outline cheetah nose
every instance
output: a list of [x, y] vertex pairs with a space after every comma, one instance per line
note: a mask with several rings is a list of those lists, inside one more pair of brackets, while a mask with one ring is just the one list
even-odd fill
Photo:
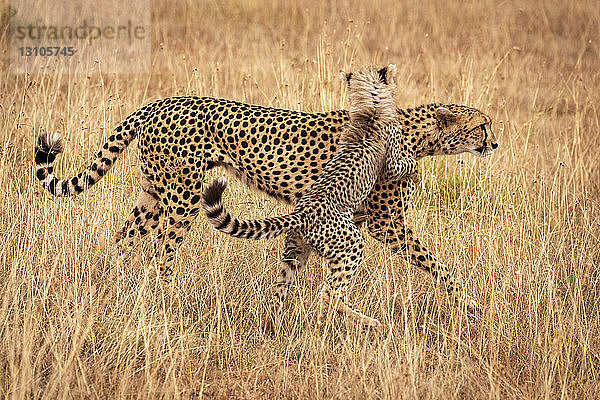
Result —
[[491, 147], [492, 149], [496, 149], [498, 147], [498, 143], [491, 143]]

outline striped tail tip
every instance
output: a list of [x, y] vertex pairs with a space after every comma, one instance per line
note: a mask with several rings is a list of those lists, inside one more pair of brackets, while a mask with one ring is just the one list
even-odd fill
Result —
[[42, 186], [56, 196], [64, 196], [69, 194], [65, 193], [59, 181], [53, 174], [53, 167], [52, 165], [57, 155], [61, 153], [64, 149], [62, 140], [58, 134], [54, 133], [40, 135], [38, 138], [35, 150], [34, 160], [37, 180], [38, 179]]
[[56, 155], [62, 153], [64, 149], [62, 138], [58, 134], [54, 133], [50, 133], [46, 134], [43, 134], [38, 137], [37, 144], [35, 151], [35, 166], [46, 166], [50, 165], [54, 162]]

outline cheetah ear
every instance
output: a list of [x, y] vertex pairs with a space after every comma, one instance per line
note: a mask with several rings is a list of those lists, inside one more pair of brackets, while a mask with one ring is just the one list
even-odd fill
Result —
[[352, 77], [352, 73], [348, 73], [342, 72], [340, 74], [340, 78], [345, 81], [345, 82], [348, 86]]
[[456, 114], [452, 112], [448, 109], [444, 107], [438, 107], [435, 111], [435, 116], [436, 118], [443, 127], [447, 127], [454, 123], [456, 120]]
[[395, 78], [397, 73], [397, 69], [395, 65], [393, 64], [389, 64], [388, 66], [383, 68], [378, 71], [381, 81], [385, 84], [391, 84], [395, 83]]

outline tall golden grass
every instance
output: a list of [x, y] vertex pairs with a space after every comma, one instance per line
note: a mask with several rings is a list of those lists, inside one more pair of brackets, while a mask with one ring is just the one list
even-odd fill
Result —
[[[151, 73], [115, 76], [108, 73], [11, 75], [9, 71], [7, 28], [0, 31], [4, 49], [0, 79], [0, 393], [7, 398], [149, 398], [599, 398], [600, 358], [600, 177], [598, 157], [600, 142], [600, 15], [595, 1], [471, 1], [467, 2], [407, 1], [199, 1], [153, 2], [153, 65]], [[288, 299], [282, 332], [275, 338], [262, 330], [282, 250], [282, 240], [258, 242], [235, 240], [212, 230], [201, 216], [177, 255], [175, 279], [168, 285], [149, 278], [144, 248], [133, 262], [120, 264], [111, 258], [111, 238], [133, 206], [137, 191], [139, 162], [134, 143], [100, 184], [74, 199], [54, 199], [39, 187], [32, 169], [33, 146], [39, 130], [56, 131], [66, 138], [66, 151], [55, 167], [63, 177], [82, 169], [120, 120], [149, 100], [176, 95], [210, 95], [276, 107], [315, 111], [343, 108], [344, 99], [338, 71], [392, 61], [399, 67], [399, 105], [411, 106], [434, 101], [473, 105], [491, 116], [500, 147], [490, 160], [469, 156], [429, 158], [421, 162], [422, 182], [406, 219], [422, 240], [466, 282], [466, 288], [483, 306], [482, 314], [472, 322], [426, 275], [369, 238], [365, 268], [357, 275], [351, 297], [353, 305], [385, 323], [384, 334], [369, 333], [339, 315], [322, 333], [314, 329], [317, 290], [325, 275], [322, 259], [313, 258]], [[253, 217], [284, 213], [287, 208], [236, 183], [225, 196], [236, 214]]]

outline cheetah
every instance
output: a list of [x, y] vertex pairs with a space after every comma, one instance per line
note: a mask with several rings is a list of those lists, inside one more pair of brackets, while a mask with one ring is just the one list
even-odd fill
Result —
[[[399, 140], [403, 136], [398, 132], [397, 113], [394, 105], [396, 68], [393, 64], [381, 69], [367, 68], [345, 75], [348, 89], [349, 107], [349, 124], [342, 130], [338, 148], [317, 179], [299, 200], [293, 212], [285, 216], [251, 221], [239, 220], [224, 209], [221, 199], [226, 186], [225, 178], [216, 179], [203, 193], [203, 207], [209, 221], [216, 229], [238, 238], [264, 239], [286, 234], [286, 252], [293, 252], [298, 239], [327, 260], [329, 270], [322, 294], [331, 305], [370, 326], [380, 326], [379, 321], [351, 308], [347, 303], [345, 289], [363, 259], [364, 239], [354, 221], [354, 214], [372, 189], [379, 175], [384, 167], [388, 175], [402, 177], [413, 174], [416, 169], [416, 162], [409, 152], [388, 152], [388, 147], [403, 148]], [[296, 270], [288, 267], [282, 271], [277, 287], [278, 303], [276, 313], [277, 326], [281, 323], [281, 312], [286, 295], [296, 276]]]
[[[153, 235], [154, 250], [152, 256], [162, 275], [169, 275], [177, 249], [199, 212], [204, 178], [207, 171], [220, 165], [252, 188], [293, 206], [319, 175], [336, 150], [342, 128], [349, 120], [347, 111], [339, 110], [320, 113], [309, 113], [248, 104], [230, 100], [206, 97], [185, 96], [160, 99], [147, 104], [128, 116], [120, 123], [84, 169], [72, 178], [60, 179], [54, 173], [53, 163], [63, 148], [61, 137], [52, 133], [39, 135], [34, 153], [35, 174], [42, 186], [55, 196], [73, 197], [82, 193], [100, 180], [116, 162], [121, 153], [137, 138], [141, 168], [140, 191], [136, 203], [121, 229], [114, 235], [117, 251], [125, 253], [145, 237]], [[470, 152], [478, 156], [489, 156], [498, 145], [492, 132], [490, 118], [476, 109], [460, 105], [432, 103], [412, 108], [398, 109], [398, 121], [417, 160], [427, 156], [448, 155]], [[412, 178], [391, 178], [381, 175], [365, 201], [359, 217], [371, 236], [388, 245], [394, 252], [444, 283], [451, 296], [461, 293], [461, 284], [444, 263], [438, 261], [405, 224], [404, 216], [415, 186]], [[285, 261], [303, 264], [311, 252], [305, 245], [297, 256], [298, 261]]]

